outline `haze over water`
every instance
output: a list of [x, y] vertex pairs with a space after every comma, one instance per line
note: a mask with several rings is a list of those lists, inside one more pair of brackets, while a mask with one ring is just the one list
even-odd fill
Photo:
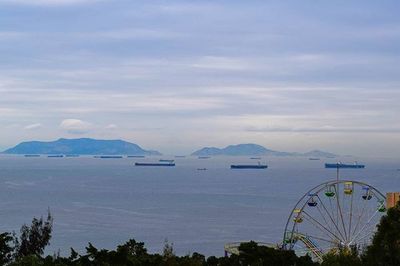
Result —
[[[251, 162], [247, 157], [215, 157], [201, 161], [195, 157], [176, 158], [177, 167], [166, 168], [134, 167], [134, 159], [97, 159], [89, 157], [71, 158], [25, 158], [21, 156], [4, 156], [0, 157], [0, 216], [1, 222], [0, 231], [18, 230], [23, 223], [30, 223], [32, 217], [46, 214], [48, 206], [55, 217], [53, 238], [47, 252], [51, 254], [59, 250], [64, 254], [69, 254], [69, 246], [82, 251], [89, 241], [99, 248], [113, 248], [132, 237], [145, 243], [150, 252], [161, 252], [165, 239], [173, 243], [178, 255], [196, 251], [208, 255], [222, 255], [224, 243], [247, 240], [254, 240], [276, 243], [281, 241], [285, 223], [296, 201], [310, 189], [318, 184], [335, 178], [335, 170], [323, 169], [324, 160], [318, 161], [310, 161], [306, 158], [294, 157], [276, 157], [262, 158], [262, 162], [267, 161], [269, 168], [265, 170], [230, 170], [229, 165], [236, 162]], [[357, 159], [367, 165], [365, 170], [342, 170], [342, 178], [363, 181], [386, 193], [400, 186], [400, 161], [387, 159]], [[154, 161], [160, 159], [155, 157], [135, 160]], [[351, 161], [355, 158], [344, 158], [343, 161]], [[198, 171], [197, 168], [207, 168], [207, 171]]]

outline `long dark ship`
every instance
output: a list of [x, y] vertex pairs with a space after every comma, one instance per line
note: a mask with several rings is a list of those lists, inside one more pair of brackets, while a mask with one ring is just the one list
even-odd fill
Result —
[[250, 165], [240, 164], [238, 165], [231, 165], [230, 168], [233, 169], [265, 169], [269, 167], [265, 164], [266, 165], [260, 164]]
[[325, 163], [325, 168], [336, 168], [334, 169], [341, 168], [349, 168], [358, 169], [365, 168], [365, 165], [363, 164], [359, 164], [356, 162], [353, 164], [347, 164], [339, 162], [337, 163]]
[[169, 163], [173, 163], [175, 161], [171, 159], [159, 159], [159, 162], [164, 162], [165, 164], [165, 162]]
[[167, 167], [171, 167], [175, 166], [175, 163], [147, 163], [137, 162], [136, 161], [135, 166], [158, 166]]
[[94, 156], [94, 158], [107, 159], [120, 159], [124, 157], [120, 155], [101, 155], [99, 156]]

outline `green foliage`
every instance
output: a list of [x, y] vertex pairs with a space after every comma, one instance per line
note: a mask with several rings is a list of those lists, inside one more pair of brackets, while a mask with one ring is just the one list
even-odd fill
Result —
[[7, 232], [0, 234], [0, 265], [4, 265], [12, 261], [13, 257], [13, 253], [15, 249], [15, 246], [12, 244], [16, 241], [14, 241], [14, 236], [11, 234]]
[[386, 266], [396, 266], [400, 265], [400, 202], [394, 207], [387, 210], [387, 215], [382, 217], [372, 241], [372, 244], [367, 248], [365, 253], [363, 256], [363, 265]]
[[326, 254], [323, 258], [322, 266], [361, 266], [363, 265], [360, 257], [358, 253], [356, 248], [351, 248], [353, 249], [344, 249], [337, 252], [333, 252]]
[[[240, 252], [239, 256], [233, 255], [229, 257], [222, 257], [218, 258], [213, 256], [206, 259], [204, 255], [195, 252], [195, 253], [180, 257], [175, 255], [172, 245], [166, 240], [162, 255], [156, 254], [148, 254], [143, 242], [138, 242], [132, 238], [124, 244], [119, 246], [114, 250], [99, 249], [89, 242], [86, 248], [86, 254], [81, 255], [71, 248], [71, 253], [69, 257], [62, 257], [58, 255], [42, 257], [43, 251], [51, 236], [51, 230], [52, 218], [50, 213], [46, 221], [34, 218], [31, 227], [23, 226], [21, 230], [21, 235], [19, 239], [8, 233], [0, 234], [0, 248], [4, 259], [1, 265], [20, 266], [132, 266], [237, 266], [248, 265], [253, 266], [284, 265], [295, 265], [300, 266], [315, 265], [309, 257], [298, 257], [291, 251], [278, 250], [271, 248], [259, 246], [254, 242], [244, 243], [239, 248]], [[18, 244], [15, 258], [13, 257], [14, 247], [10, 244], [18, 239], [24, 246]], [[39, 245], [36, 250], [31, 246], [35, 243]], [[21, 250], [28, 250], [29, 252], [21, 252]]]
[[44, 265], [43, 262], [42, 258], [39, 257], [35, 255], [27, 255], [29, 256], [20, 257], [16, 259], [17, 260], [10, 265], [12, 266], [40, 266]]
[[[62, 257], [58, 255], [42, 257], [45, 247], [50, 243], [53, 218], [49, 212], [46, 220], [34, 218], [30, 226], [24, 225], [21, 229], [21, 235], [17, 237], [9, 233], [0, 233], [0, 265], [19, 266], [314, 266], [319, 264], [312, 261], [309, 256], [298, 257], [293, 251], [281, 250], [258, 245], [254, 242], [242, 243], [239, 247], [239, 255], [232, 255], [228, 257], [218, 257], [212, 256], [207, 258], [203, 255], [198, 253], [189, 254], [185, 256], [176, 256], [172, 245], [166, 239], [162, 254], [149, 254], [146, 249], [144, 243], [131, 239], [114, 250], [99, 249], [89, 242], [85, 254], [80, 254], [71, 248], [71, 253], [69, 257]], [[389, 266], [400, 265], [400, 202], [395, 208], [389, 209], [387, 215], [382, 218], [372, 243], [360, 257], [356, 248], [339, 250], [325, 255], [321, 266], [340, 266], [385, 265]]]
[[43, 254], [45, 248], [49, 243], [51, 236], [53, 221], [50, 211], [48, 211], [47, 219], [45, 221], [42, 216], [41, 219], [33, 218], [32, 222], [30, 226], [26, 225], [26, 224], [21, 227], [20, 232], [21, 234], [19, 239], [15, 238], [16, 244], [16, 257], [19, 258], [26, 257], [31, 255], [40, 256]]
[[299, 266], [314, 265], [318, 265], [313, 262], [309, 256], [297, 257], [293, 251], [284, 250], [272, 248], [264, 246], [259, 246], [254, 242], [252, 241], [247, 243], [242, 243], [239, 247], [240, 254], [237, 258], [239, 265], [264, 266], [287, 265], [295, 265]]

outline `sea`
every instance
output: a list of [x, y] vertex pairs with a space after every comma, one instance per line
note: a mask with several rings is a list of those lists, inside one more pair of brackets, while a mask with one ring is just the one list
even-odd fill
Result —
[[[83, 253], [89, 241], [98, 248], [112, 249], [132, 238], [143, 243], [150, 253], [161, 253], [166, 241], [172, 245], [176, 254], [181, 255], [198, 252], [208, 256], [223, 256], [225, 243], [254, 240], [259, 242], [278, 243], [282, 241], [286, 222], [297, 200], [313, 187], [323, 182], [336, 179], [336, 169], [324, 169], [324, 162], [335, 162], [340, 159], [309, 160], [305, 157], [263, 157], [259, 160], [252, 160], [248, 157], [227, 157], [221, 156], [202, 159], [195, 157], [176, 158], [172, 156], [137, 158], [103, 159], [86, 156], [66, 158], [49, 158], [45, 156], [29, 158], [22, 156], [0, 155], [0, 232], [18, 232], [22, 224], [30, 224], [33, 217], [46, 216], [48, 208], [54, 217], [53, 235], [45, 254], [69, 255], [70, 247]], [[373, 186], [383, 193], [400, 190], [400, 159], [378, 158], [358, 158], [346, 157], [339, 160], [351, 163], [356, 160], [367, 165], [365, 169], [342, 169], [339, 178], [361, 181]], [[175, 159], [176, 167], [144, 167], [134, 166], [134, 162], [158, 162], [159, 159]], [[230, 164], [247, 163], [259, 163], [268, 163], [269, 169], [230, 169]]]

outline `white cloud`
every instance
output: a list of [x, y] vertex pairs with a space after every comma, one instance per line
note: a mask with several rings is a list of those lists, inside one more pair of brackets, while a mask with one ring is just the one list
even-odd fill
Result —
[[79, 37], [92, 38], [102, 38], [112, 40], [110, 39], [119, 40], [144, 40], [149, 39], [147, 40], [162, 39], [171, 39], [176, 38], [181, 36], [178, 33], [164, 30], [154, 29], [128, 28], [126, 29], [120, 29], [111, 31], [93, 32], [81, 33]]
[[118, 128], [118, 126], [114, 124], [110, 124], [106, 126], [106, 129], [113, 130]]
[[98, 2], [100, 0], [0, 0], [0, 4], [13, 4], [22, 5], [43, 6], [58, 6], [67, 5], [82, 4]]
[[400, 132], [400, 128], [396, 127], [392, 128], [388, 128], [384, 127], [383, 128], [373, 127], [346, 127], [348, 128], [341, 127], [323, 126], [318, 127], [311, 127], [313, 128], [301, 127], [298, 128], [294, 127], [266, 127], [262, 128], [250, 127], [246, 129], [246, 131], [253, 132], [261, 132], [259, 133], [268, 132], [286, 132], [309, 133], [396, 133]]
[[[28, 138], [55, 138], [68, 132], [131, 138], [151, 145], [164, 142], [174, 150], [174, 140], [182, 132], [187, 132], [187, 146], [206, 140], [222, 141], [227, 144], [254, 137], [260, 140], [275, 136], [274, 141], [288, 146], [288, 139], [293, 136], [291, 144], [304, 145], [301, 136], [318, 136], [331, 146], [333, 135], [348, 136], [349, 151], [353, 145], [351, 137], [357, 134], [382, 145], [393, 137], [390, 147], [400, 143], [398, 131], [400, 107], [400, 83], [399, 52], [396, 46], [400, 37], [400, 24], [396, 17], [396, 9], [366, 4], [365, 9], [372, 12], [358, 12], [357, 4], [308, 6], [300, 3], [291, 13], [278, 1], [262, 1], [253, 5], [239, 3], [230, 5], [219, 1], [146, 1], [72, 0], [0, 0], [0, 9], [5, 9], [4, 22], [9, 26], [0, 31], [0, 50], [11, 52], [2, 54], [0, 65], [0, 145], [6, 145]], [[45, 126], [34, 131], [23, 129], [39, 121]], [[22, 27], [33, 21], [37, 21], [33, 27]], [[386, 131], [384, 138], [372, 137]], [[366, 149], [373, 146], [365, 141]], [[58, 11], [51, 15], [48, 10]]]
[[205, 56], [201, 58], [191, 66], [198, 68], [217, 70], [228, 70], [232, 71], [245, 70], [250, 68], [250, 66], [249, 62], [242, 59], [225, 57], [215, 56]]
[[[28, 37], [31, 35], [28, 33], [21, 32], [15, 31], [0, 31], [0, 40], [14, 40], [22, 38]], [[1, 2], [1, 0], [0, 0], [0, 4]]]
[[35, 124], [31, 124], [24, 127], [24, 129], [29, 130], [33, 130], [38, 129], [42, 127], [42, 124], [38, 123], [33, 123]]
[[162, 12], [172, 14], [195, 14], [200, 12], [204, 13], [207, 12], [209, 13], [213, 11], [215, 12], [218, 7], [219, 9], [219, 6], [214, 3], [199, 2], [197, 3], [192, 3], [188, 2], [178, 3], [180, 4], [164, 2], [166, 3], [158, 6], [152, 6], [153, 9], [157, 9]]
[[87, 132], [92, 128], [92, 124], [88, 122], [83, 121], [78, 119], [66, 119], [61, 122], [60, 127], [61, 129], [65, 130], [69, 133], [74, 134], [83, 134]]

